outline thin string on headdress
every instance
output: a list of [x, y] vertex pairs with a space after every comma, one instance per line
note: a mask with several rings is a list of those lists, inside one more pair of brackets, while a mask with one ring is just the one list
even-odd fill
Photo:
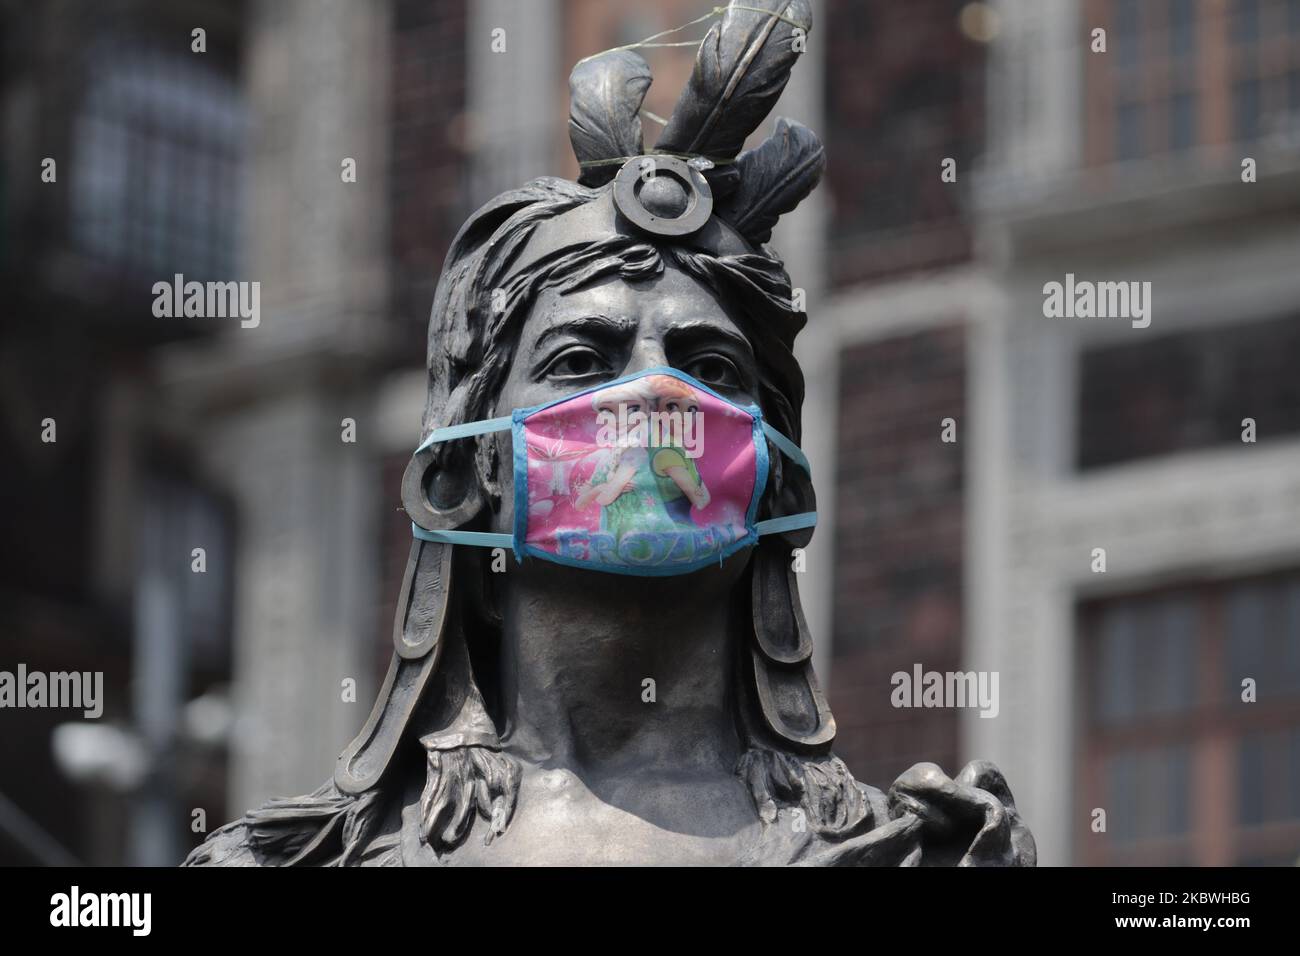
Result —
[[[751, 6], [735, 4], [728, 6], [715, 6], [705, 14], [680, 26], [659, 32], [639, 41], [607, 49], [579, 60], [578, 65], [608, 53], [641, 48], [659, 48], [693, 46], [698, 47], [704, 39], [661, 43], [656, 41], [722, 15], [730, 9], [761, 13], [801, 29], [803, 25], [779, 12]], [[718, 158], [651, 149], [640, 155], [664, 155], [688, 161], [702, 160], [712, 166], [730, 164], [735, 158]], [[608, 159], [579, 161], [579, 168], [619, 164], [623, 164], [635, 156], [622, 156]], [[669, 121], [642, 108], [641, 114], [665, 127]]]
[[719, 11], [726, 10], [722, 7], [714, 7], [707, 13], [700, 17], [674, 28], [659, 32], [641, 40], [628, 44], [607, 49], [583, 58], [578, 61], [578, 65], [608, 53], [647, 47], [661, 47], [686, 46], [692, 43], [698, 45], [700, 41], [682, 41], [671, 43], [656, 43], [660, 38], [674, 34], [690, 27], [706, 21], [718, 15]]
[[[651, 148], [638, 156], [664, 156], [680, 159], [702, 171], [709, 169], [715, 166], [724, 165], [734, 162], [734, 158], [726, 159], [708, 157], [698, 154], [683, 153]], [[597, 160], [579, 161], [579, 166], [582, 168], [620, 164], [639, 157], [635, 156], [623, 156], [619, 157]]]

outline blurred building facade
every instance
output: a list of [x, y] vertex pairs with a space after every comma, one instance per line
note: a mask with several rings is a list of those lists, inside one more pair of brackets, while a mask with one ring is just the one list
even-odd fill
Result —
[[[87, 782], [75, 785], [55, 763], [51, 743], [55, 726], [81, 719], [79, 711], [5, 710], [1, 718], [3, 826], [0, 854], [5, 861], [64, 859], [60, 845], [87, 862], [149, 862], [188, 844], [184, 807], [205, 807], [224, 814], [226, 762], [219, 749], [199, 748], [175, 760], [184, 702], [231, 681], [232, 542], [238, 502], [192, 454], [200, 436], [176, 435], [164, 425], [154, 357], [171, 345], [205, 336], [202, 319], [154, 319], [152, 283], [179, 271], [199, 281], [229, 278], [240, 250], [233, 210], [240, 201], [248, 112], [242, 85], [242, 5], [206, 8], [200, 21], [193, 4], [3, 5], [3, 171], [0, 175], [0, 266], [6, 302], [3, 330], [4, 479], [3, 631], [0, 667], [103, 673], [103, 736], [75, 749]], [[206, 30], [204, 57], [190, 55], [190, 29], [201, 21]], [[191, 549], [205, 547], [206, 572], [191, 573]], [[119, 772], [106, 774], [95, 763], [114, 756]], [[128, 757], [147, 751], [152, 772]], [[113, 727], [131, 727], [130, 736], [111, 736]]]
[[[802, 444], [814, 463], [822, 522], [800, 587], [839, 727], [837, 749], [860, 779], [883, 788], [912, 762], [991, 758], [1005, 770], [1046, 862], [1287, 862], [1300, 854], [1300, 349], [1300, 4], [1290, 0], [909, 0], [819, 0], [810, 46], [777, 110], [821, 133], [830, 156], [826, 183], [774, 236], [811, 316], [798, 350], [808, 381]], [[204, 807], [210, 826], [269, 797], [315, 789], [364, 718], [381, 676], [410, 535], [398, 484], [420, 426], [427, 312], [450, 237], [477, 204], [536, 175], [577, 173], [567, 145], [567, 71], [579, 57], [686, 23], [707, 11], [690, 0], [651, 5], [590, 0], [250, 0], [84, 4], [57, 1], [34, 7], [2, 4], [5, 32], [2, 273], [17, 302], [4, 323], [6, 500], [16, 500], [3, 579], [7, 623], [0, 666], [105, 670], [111, 719], [163, 768], [127, 789], [71, 784], [49, 751], [56, 713], [3, 714], [7, 769], [0, 787], [32, 826], [91, 862], [168, 862], [197, 840], [190, 815]], [[148, 289], [170, 275], [261, 282], [260, 326], [154, 318]], [[1097, 281], [1151, 281], [1153, 322], [1044, 318], [1042, 285], [1070, 274]], [[998, 671], [1000, 713], [892, 707], [891, 674], [923, 669]], [[645, 107], [666, 117], [691, 66], [692, 50], [650, 51], [656, 78]], [[206, 733], [195, 700], [228, 701], [234, 725]], [[39, 443], [44, 417], [59, 421], [57, 445]], [[40, 182], [42, 158], [58, 159], [58, 183]], [[1257, 681], [1258, 703], [1241, 704], [1242, 679]], [[1241, 443], [1242, 418], [1257, 422], [1258, 442]], [[1106, 29], [1106, 53], [1091, 52], [1093, 28]], [[33, 853], [1, 837], [5, 860]], [[191, 572], [193, 548], [205, 548], [207, 571]], [[1245, 157], [1256, 161], [1257, 182], [1240, 181]]]
[[[1300, 357], [1300, 218], [1300, 4], [1286, 0], [1170, 0], [1158, 3], [1090, 0], [1079, 4], [1007, 2], [990, 75], [988, 141], [976, 190], [981, 288], [973, 291], [968, 372], [974, 403], [968, 435], [967, 661], [1004, 668], [1002, 713], [998, 720], [964, 719], [965, 749], [997, 756], [1030, 806], [1048, 859], [1095, 863], [1294, 863], [1300, 855]], [[1044, 283], [1081, 279], [1151, 282], [1151, 325], [1141, 329], [1122, 319], [1043, 319]], [[1095, 809], [1107, 811], [1107, 832], [1092, 832]], [[1256, 703], [1242, 702], [1246, 680], [1258, 685]], [[1106, 549], [1106, 572], [1093, 571], [1097, 548]], [[1106, 52], [1094, 52], [1096, 29], [1106, 30]], [[1258, 430], [1256, 443], [1242, 441], [1248, 418]]]
[[[852, 170], [830, 175], [837, 222], [863, 217], [831, 257], [832, 293], [819, 318], [838, 333], [842, 367], [832, 700], [841, 725], [840, 750], [863, 777], [879, 785], [916, 760], [991, 758], [1006, 772], [1047, 863], [1293, 863], [1300, 854], [1300, 576], [1300, 287], [1296, 282], [1300, 104], [1300, 3], [1242, 0], [1007, 0], [1001, 3], [834, 4], [846, 23], [832, 31], [827, 117], [829, 155], [892, 170], [900, 185], [882, 195]], [[1000, 713], [898, 710], [889, 704], [891, 672], [926, 668], [999, 671]], [[1151, 282], [1153, 321], [1045, 318], [1044, 285], [1071, 275], [1091, 281]], [[942, 158], [956, 160], [957, 184], [940, 185]], [[939, 443], [943, 418], [957, 422], [957, 444]], [[1269, 431], [1243, 443], [1244, 418]], [[1257, 702], [1242, 702], [1244, 680], [1258, 684]], [[861, 145], [849, 150], [835, 136], [842, 128]], [[1242, 182], [1247, 158], [1258, 175]]]

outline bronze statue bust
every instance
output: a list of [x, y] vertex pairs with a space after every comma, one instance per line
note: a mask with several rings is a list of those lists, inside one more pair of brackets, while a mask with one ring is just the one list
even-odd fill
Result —
[[[213, 833], [186, 861], [189, 865], [397, 865], [584, 864], [1033, 865], [1034, 844], [996, 767], [977, 761], [951, 780], [931, 763], [914, 766], [885, 793], [857, 782], [831, 750], [836, 727], [811, 665], [812, 640], [801, 612], [791, 554], [812, 536], [813, 485], [797, 450], [804, 379], [791, 347], [806, 317], [793, 306], [790, 279], [768, 243], [774, 223], [814, 188], [825, 161], [812, 132], [784, 119], [758, 148], [741, 150], [782, 91], [812, 19], [804, 0], [752, 0], [732, 6], [702, 42], [694, 72], [654, 150], [643, 150], [639, 112], [651, 76], [644, 59], [627, 47], [586, 59], [572, 72], [570, 132], [583, 171], [577, 183], [545, 177], [490, 200], [463, 225], [449, 252], [429, 320], [425, 435], [404, 476], [402, 494], [415, 531], [394, 629], [396, 653], [367, 725], [340, 757], [332, 780], [310, 795], [272, 802]], [[518, 444], [530, 435], [517, 409], [546, 408], [579, 394], [591, 415], [609, 383], [641, 383], [616, 395], [620, 409], [693, 391], [731, 409], [750, 409], [763, 423], [734, 474], [698, 467], [666, 444], [650, 456], [621, 448], [586, 472], [551, 448], [556, 480], [536, 496]], [[718, 504], [733, 478], [754, 500], [723, 548], [708, 534], [690, 539], [690, 573], [610, 573], [590, 560], [550, 561], [521, 529], [541, 526], [555, 508], [645, 527], [643, 511], [674, 512], [675, 528]]]

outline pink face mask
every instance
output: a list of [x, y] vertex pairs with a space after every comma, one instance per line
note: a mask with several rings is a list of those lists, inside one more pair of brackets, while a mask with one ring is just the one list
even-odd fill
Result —
[[492, 547], [511, 547], [519, 559], [529, 556], [585, 569], [637, 575], [688, 574], [755, 544], [759, 535], [815, 526], [815, 511], [757, 522], [756, 515], [769, 472], [768, 440], [807, 471], [807, 459], [794, 443], [763, 421], [758, 405], [738, 406], [678, 370], [657, 367], [504, 417], [435, 430], [417, 451], [439, 442], [505, 429], [513, 431], [514, 529], [511, 535], [455, 530], [433, 532], [413, 524], [413, 534], [422, 540]]

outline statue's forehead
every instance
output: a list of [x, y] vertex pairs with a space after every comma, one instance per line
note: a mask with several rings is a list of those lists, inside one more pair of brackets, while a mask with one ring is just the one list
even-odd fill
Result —
[[714, 325], [726, 331], [738, 331], [736, 323], [708, 289], [675, 267], [666, 266], [662, 273], [648, 279], [630, 282], [616, 276], [607, 277], [566, 292], [550, 289], [539, 296], [525, 321], [521, 342], [526, 346], [545, 336], [556, 325], [568, 325], [576, 319], [593, 317], [633, 326], [643, 333], [657, 330], [663, 333], [674, 327], [690, 325]]

